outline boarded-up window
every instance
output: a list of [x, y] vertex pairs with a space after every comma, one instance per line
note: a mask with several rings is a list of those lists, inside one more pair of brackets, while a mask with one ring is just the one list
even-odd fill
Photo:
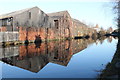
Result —
[[58, 30], [59, 23], [58, 20], [54, 20], [55, 26]]

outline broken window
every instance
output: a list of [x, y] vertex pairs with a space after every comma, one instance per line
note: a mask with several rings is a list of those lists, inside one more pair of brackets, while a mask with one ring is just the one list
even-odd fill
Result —
[[55, 26], [58, 30], [59, 23], [58, 20], [54, 20]]

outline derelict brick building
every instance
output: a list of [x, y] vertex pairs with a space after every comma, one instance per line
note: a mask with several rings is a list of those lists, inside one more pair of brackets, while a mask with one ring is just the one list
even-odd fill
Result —
[[72, 33], [71, 30], [73, 25], [72, 24], [72, 20], [70, 14], [69, 15], [68, 11], [61, 11], [59, 12], [49, 13], [48, 15], [51, 19], [52, 20], [54, 25], [54, 29], [57, 29], [55, 30], [56, 32], [55, 31], [56, 35], [57, 36], [61, 39], [68, 38], [72, 37]]
[[17, 11], [7, 14], [0, 16], [0, 21], [2, 24], [0, 26], [5, 27], [6, 27], [6, 30], [9, 31], [18, 31], [18, 28], [16, 27], [44, 27], [42, 26], [47, 27], [48, 27], [48, 16], [41, 10], [37, 7], [33, 7], [33, 8], [26, 9], [18, 11]]
[[15, 41], [21, 41], [23, 42], [27, 40], [29, 41], [33, 41], [39, 38], [44, 41], [48, 40], [59, 39], [63, 39], [74, 38], [76, 36], [81, 36], [83, 34], [82, 31], [86, 33], [86, 35], [89, 30], [86, 26], [81, 26], [79, 21], [75, 20], [73, 20], [68, 12], [69, 11], [64, 11], [52, 13], [47, 14], [45, 13], [37, 7], [32, 7], [34, 8], [30, 8], [22, 10], [17, 11], [3, 15], [0, 16], [0, 42]]

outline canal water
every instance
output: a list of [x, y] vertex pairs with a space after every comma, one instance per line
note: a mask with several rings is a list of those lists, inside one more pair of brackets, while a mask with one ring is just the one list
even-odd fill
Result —
[[0, 76], [3, 78], [97, 78], [98, 76], [105, 67], [112, 59], [115, 53], [116, 49], [117, 42], [118, 40], [114, 38], [110, 37], [109, 38], [97, 39], [98, 40], [88, 39], [79, 39], [75, 40], [57, 41], [53, 41], [46, 43], [36, 44], [22, 45], [16, 46], [0, 47], [0, 71], [1, 75]]

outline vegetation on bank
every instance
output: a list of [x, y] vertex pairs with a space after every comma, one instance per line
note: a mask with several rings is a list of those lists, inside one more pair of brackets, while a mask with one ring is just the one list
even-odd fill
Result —
[[119, 72], [120, 68], [120, 1], [118, 1], [116, 6], [115, 4], [116, 9], [117, 7], [118, 13], [117, 11], [118, 15], [118, 29], [113, 31], [111, 35], [119, 37], [118, 38], [117, 48], [112, 60], [112, 61], [107, 64], [105, 69], [103, 70], [102, 71], [98, 78], [98, 80], [119, 80], [120, 79], [119, 75], [120, 76]]

